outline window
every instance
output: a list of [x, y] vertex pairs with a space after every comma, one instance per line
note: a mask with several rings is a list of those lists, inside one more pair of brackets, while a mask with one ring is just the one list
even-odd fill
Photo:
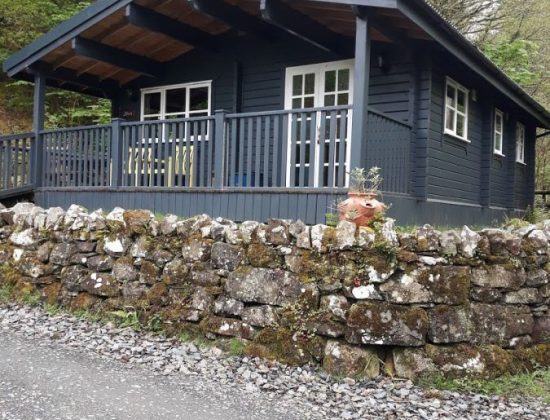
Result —
[[211, 82], [199, 82], [180, 85], [146, 89], [142, 91], [141, 118], [143, 121], [156, 120], [164, 120], [178, 118], [189, 118], [194, 117], [209, 116], [211, 111]]
[[522, 123], [518, 123], [516, 129], [516, 162], [524, 164], [525, 162], [525, 127]]
[[494, 126], [494, 153], [498, 155], [504, 156], [503, 153], [503, 144], [504, 122], [504, 116], [502, 111], [495, 109]]
[[445, 133], [459, 138], [468, 142], [468, 111], [469, 91], [448, 77], [446, 84], [445, 117]]

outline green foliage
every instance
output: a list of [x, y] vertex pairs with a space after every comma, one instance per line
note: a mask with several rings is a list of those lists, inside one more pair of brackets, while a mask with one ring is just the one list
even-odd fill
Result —
[[12, 284], [3, 284], [0, 288], [0, 304], [5, 304], [10, 303], [13, 299], [14, 289], [14, 285]]
[[329, 213], [325, 214], [325, 221], [326, 225], [332, 227], [336, 227], [339, 221], [339, 218], [337, 214], [332, 213]]
[[229, 353], [233, 356], [241, 356], [244, 352], [245, 346], [242, 341], [236, 338], [232, 338], [230, 342], [229, 347]]
[[58, 305], [54, 305], [48, 304], [47, 303], [43, 305], [44, 312], [48, 315], [51, 316], [55, 316], [61, 313], [63, 311], [62, 310]]
[[24, 304], [30, 306], [38, 306], [41, 302], [41, 296], [39, 292], [35, 291], [29, 292], [30, 291], [25, 291], [20, 294], [17, 299], [18, 303]]
[[419, 380], [419, 385], [425, 388], [462, 392], [469, 392], [492, 395], [499, 395], [509, 397], [519, 397], [523, 396], [543, 398], [546, 403], [550, 403], [550, 370], [546, 369], [541, 369], [533, 372], [514, 375], [507, 375], [494, 379], [487, 380], [481, 379], [447, 379], [440, 375], [429, 376]]
[[483, 49], [486, 55], [515, 81], [521, 85], [528, 86], [534, 84], [541, 74], [545, 72], [544, 66], [537, 60], [539, 53], [539, 46], [534, 42], [522, 39], [517, 39], [513, 41], [503, 40], [490, 42], [484, 45]]
[[191, 341], [193, 337], [192, 336], [190, 333], [186, 332], [181, 332], [177, 337], [178, 340], [182, 342], [187, 342]]
[[142, 327], [138, 317], [137, 312], [131, 311], [120, 310], [118, 311], [114, 311], [109, 313], [114, 319], [121, 328], [125, 328], [129, 327], [136, 331], [141, 331]]
[[[71, 17], [90, 4], [91, 0], [82, 1], [64, 0], [0, 0], [0, 63], [4, 62], [9, 55], [22, 48], [57, 25]], [[109, 101], [57, 89], [48, 89], [46, 104], [46, 126], [50, 128], [88, 124], [105, 123], [110, 120], [110, 105]], [[0, 72], [0, 132], [6, 132], [25, 131], [30, 129], [32, 104], [32, 84], [25, 82], [8, 80], [6, 76]]]
[[162, 331], [164, 322], [161, 316], [157, 314], [154, 314], [149, 320], [147, 324], [147, 330], [154, 332], [158, 332]]

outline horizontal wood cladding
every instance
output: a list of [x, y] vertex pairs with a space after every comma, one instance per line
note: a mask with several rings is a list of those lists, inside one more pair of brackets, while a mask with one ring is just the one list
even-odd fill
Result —
[[[481, 204], [499, 208], [509, 208], [524, 209], [532, 202], [534, 183], [534, 170], [535, 148], [534, 131], [535, 123], [495, 89], [482, 83], [463, 67], [453, 65], [452, 61], [445, 62], [440, 57], [432, 69], [432, 93], [430, 103], [430, 112], [428, 159], [428, 193], [430, 198], [444, 200], [453, 200], [475, 204]], [[445, 83], [446, 77], [450, 77], [470, 90], [468, 143], [448, 135], [444, 135]], [[503, 148], [504, 156], [493, 154], [494, 108], [502, 110], [505, 116], [504, 125]], [[526, 126], [526, 165], [515, 164], [515, 127], [518, 120]]]
[[[429, 130], [428, 155], [428, 189], [429, 197], [439, 199], [449, 199], [478, 204], [480, 199], [482, 120], [483, 112], [479, 102], [473, 101], [471, 95], [469, 99], [469, 116], [468, 139], [471, 143], [443, 134], [444, 125], [445, 87], [446, 75], [455, 76], [436, 64], [433, 69], [432, 82], [432, 95], [430, 105], [431, 120]], [[457, 81], [468, 87], [468, 83], [456, 77]]]

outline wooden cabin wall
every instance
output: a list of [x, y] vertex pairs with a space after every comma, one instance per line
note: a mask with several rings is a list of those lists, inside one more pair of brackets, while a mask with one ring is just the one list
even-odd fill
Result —
[[[533, 203], [535, 144], [536, 123], [496, 89], [487, 84], [456, 60], [443, 54], [434, 52], [431, 78], [430, 125], [428, 147], [427, 179], [428, 199], [466, 203], [473, 205], [485, 205], [484, 194], [488, 197], [487, 202], [491, 207], [524, 209]], [[469, 143], [445, 134], [444, 129], [445, 90], [446, 76], [451, 78], [470, 90], [469, 103]], [[496, 107], [505, 113], [504, 146], [505, 157], [497, 156], [493, 152], [494, 111]], [[515, 136], [516, 120], [526, 125], [526, 143], [525, 148], [526, 166], [515, 162]], [[476, 90], [476, 99], [473, 98], [473, 90]]]

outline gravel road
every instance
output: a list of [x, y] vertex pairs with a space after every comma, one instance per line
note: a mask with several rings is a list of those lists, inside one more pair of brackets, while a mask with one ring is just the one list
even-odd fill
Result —
[[426, 392], [407, 381], [392, 381], [386, 378], [357, 382], [349, 378], [337, 383], [316, 367], [290, 367], [262, 360], [228, 356], [216, 348], [197, 348], [193, 343], [182, 343], [156, 335], [86, 321], [65, 315], [48, 316], [41, 309], [21, 307], [0, 308], [0, 420], [127, 419], [228, 419], [405, 419], [542, 419], [549, 418], [550, 407], [535, 399], [509, 400], [501, 398], [450, 392]]

